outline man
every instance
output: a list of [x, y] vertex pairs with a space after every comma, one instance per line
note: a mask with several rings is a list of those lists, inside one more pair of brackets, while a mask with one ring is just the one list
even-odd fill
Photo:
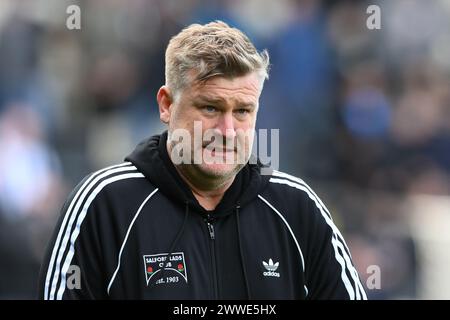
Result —
[[351, 260], [350, 252], [324, 204], [302, 180], [278, 171], [263, 176], [261, 164], [250, 159], [259, 98], [268, 70], [269, 60], [267, 52], [259, 53], [243, 33], [220, 21], [203, 25], [191, 25], [170, 40], [166, 53], [166, 84], [158, 90], [157, 97], [161, 120], [168, 125], [168, 131], [142, 142], [122, 163], [91, 174], [77, 186], [65, 204], [42, 269], [39, 295], [44, 299], [365, 299], [366, 295]]

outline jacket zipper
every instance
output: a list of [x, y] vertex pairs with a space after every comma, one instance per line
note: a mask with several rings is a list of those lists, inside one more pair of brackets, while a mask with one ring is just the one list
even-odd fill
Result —
[[216, 301], [219, 297], [218, 290], [218, 283], [216, 262], [215, 245], [215, 233], [214, 226], [213, 224], [214, 220], [209, 214], [205, 219], [205, 221], [207, 225], [209, 236], [209, 245], [210, 249], [212, 266], [213, 276], [213, 284], [214, 298]]

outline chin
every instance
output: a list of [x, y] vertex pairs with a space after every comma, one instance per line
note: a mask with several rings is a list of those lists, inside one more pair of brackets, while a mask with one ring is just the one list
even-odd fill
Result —
[[220, 177], [225, 178], [233, 176], [239, 172], [239, 171], [242, 167], [241, 165], [229, 164], [203, 164], [198, 167], [198, 168], [203, 174], [219, 178]]

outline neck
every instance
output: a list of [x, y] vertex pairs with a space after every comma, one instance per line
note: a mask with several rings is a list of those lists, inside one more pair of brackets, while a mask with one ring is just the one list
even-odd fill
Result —
[[234, 180], [234, 176], [226, 181], [214, 179], [203, 179], [189, 178], [187, 173], [182, 166], [174, 166], [182, 178], [188, 185], [192, 191], [195, 197], [201, 206], [207, 210], [214, 210], [221, 200], [226, 191], [230, 187]]
[[[201, 206], [207, 210], [214, 210], [221, 200], [226, 191], [233, 183], [235, 175], [227, 179], [225, 179], [220, 177], [208, 176], [197, 170], [189, 170], [187, 166], [191, 165], [175, 165], [174, 163], [175, 168], [181, 177], [187, 184], [192, 191], [195, 197]], [[169, 147], [167, 145], [169, 157], [170, 159], [170, 152]]]

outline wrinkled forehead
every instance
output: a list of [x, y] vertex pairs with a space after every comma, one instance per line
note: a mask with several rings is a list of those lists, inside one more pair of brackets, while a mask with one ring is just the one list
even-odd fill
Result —
[[262, 88], [264, 80], [256, 71], [242, 76], [230, 77], [225, 77], [220, 75], [212, 77], [204, 81], [192, 81], [190, 85], [186, 86], [185, 90], [190, 99], [203, 101], [213, 103], [232, 103], [242, 105], [257, 105]]

